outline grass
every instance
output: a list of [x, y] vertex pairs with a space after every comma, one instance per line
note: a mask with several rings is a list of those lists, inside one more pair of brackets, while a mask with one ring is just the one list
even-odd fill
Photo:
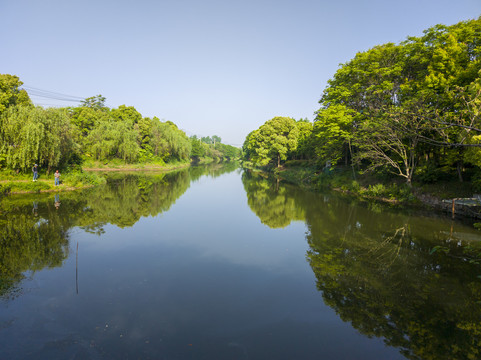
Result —
[[0, 183], [0, 195], [6, 195], [12, 193], [21, 193], [34, 192], [38, 193], [39, 192], [53, 189], [53, 180], [51, 185], [49, 182], [43, 181], [32, 182], [20, 181], [7, 181]]
[[118, 171], [131, 170], [166, 170], [175, 169], [181, 167], [189, 166], [191, 163], [184, 161], [173, 161], [166, 163], [162, 160], [138, 163], [128, 164], [118, 159], [114, 159], [109, 161], [103, 161], [105, 162], [91, 160], [85, 161], [81, 168], [88, 171], [93, 170], [114, 170]]
[[31, 174], [25, 173], [16, 173], [8, 171], [0, 171], [0, 196], [9, 194], [22, 193], [35, 193], [59, 190], [69, 190], [97, 185], [105, 183], [105, 178], [97, 174], [87, 172], [77, 169], [70, 169], [61, 173], [60, 187], [55, 186], [53, 174], [47, 175], [44, 173], [40, 173], [37, 181], [33, 183]]

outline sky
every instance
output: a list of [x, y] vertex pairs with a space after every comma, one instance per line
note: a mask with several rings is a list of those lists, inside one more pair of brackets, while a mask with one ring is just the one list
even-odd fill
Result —
[[[421, 36], [423, 31], [437, 24], [449, 25], [481, 17], [481, 0], [364, 0], [132, 0], [0, 0], [0, 74], [16, 74], [32, 94], [61, 94], [54, 97], [72, 100], [99, 95], [106, 97], [106, 105], [113, 108], [123, 105], [135, 107], [144, 117], [157, 117], [163, 121], [170, 120], [189, 135], [207, 136], [218, 135], [225, 144], [241, 146], [247, 135], [273, 117], [283, 116], [313, 120], [323, 91], [341, 64], [347, 62], [360, 52], [388, 42], [398, 43], [410, 36]], [[33, 103], [44, 106], [77, 106], [79, 102], [58, 100], [32, 95]]]

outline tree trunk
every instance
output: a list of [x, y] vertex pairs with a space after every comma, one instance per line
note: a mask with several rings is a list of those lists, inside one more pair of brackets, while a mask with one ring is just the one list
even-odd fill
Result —
[[278, 153], [277, 159], [278, 157], [278, 162], [277, 167], [280, 167], [280, 154]]
[[458, 161], [457, 164], [457, 168], [458, 178], [460, 182], [463, 182], [462, 171], [462, 161]]

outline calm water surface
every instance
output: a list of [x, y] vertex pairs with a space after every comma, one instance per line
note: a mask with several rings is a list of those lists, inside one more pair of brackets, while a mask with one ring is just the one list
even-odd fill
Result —
[[112, 174], [106, 186], [79, 192], [6, 197], [0, 203], [0, 359], [472, 359], [481, 358], [481, 300], [480, 233], [466, 224], [430, 214], [410, 214], [375, 205], [354, 204], [330, 194], [312, 193], [235, 168], [235, 167], [198, 167], [167, 174]]

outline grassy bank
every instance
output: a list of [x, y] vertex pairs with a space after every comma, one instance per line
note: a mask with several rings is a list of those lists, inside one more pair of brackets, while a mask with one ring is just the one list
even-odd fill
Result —
[[166, 163], [162, 161], [156, 162], [141, 163], [127, 164], [119, 159], [115, 159], [107, 162], [93, 161], [87, 161], [82, 165], [82, 169], [86, 171], [139, 171], [146, 170], [144, 171], [155, 170], [165, 170], [167, 171], [190, 166], [190, 162], [173, 161], [173, 162]]
[[468, 182], [461, 183], [457, 181], [441, 181], [430, 183], [421, 183], [415, 182], [409, 187], [402, 178], [392, 175], [372, 174], [361, 173], [350, 167], [339, 166], [326, 169], [313, 162], [295, 160], [287, 161], [281, 168], [264, 168], [260, 170], [273, 174], [288, 182], [313, 190], [329, 189], [360, 199], [378, 201], [395, 205], [420, 205], [437, 206], [444, 200], [456, 198], [471, 198], [476, 191], [472, 183]]
[[53, 174], [39, 173], [39, 177], [37, 181], [34, 182], [31, 177], [26, 174], [13, 174], [9, 172], [0, 172], [0, 195], [16, 194], [23, 193], [34, 193], [73, 190], [93, 186], [105, 183], [105, 178], [94, 173], [86, 172], [79, 170], [72, 171], [61, 173], [60, 185], [56, 187]]

